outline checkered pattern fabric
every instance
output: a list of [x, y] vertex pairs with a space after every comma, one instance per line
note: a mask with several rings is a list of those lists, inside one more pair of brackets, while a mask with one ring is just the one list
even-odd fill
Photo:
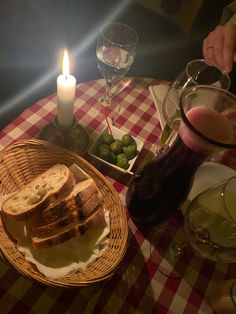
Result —
[[[229, 276], [229, 265], [220, 265], [203, 259], [194, 254], [189, 249], [174, 270], [170, 260], [168, 260], [168, 252], [170, 247], [181, 232], [181, 224], [177, 215], [173, 217], [168, 226], [164, 225], [162, 229], [163, 233], [157, 230], [148, 234], [137, 229], [127, 214], [130, 231], [127, 252], [120, 266], [110, 280], [94, 286], [83, 288], [68, 289], [48, 287], [24, 277], [11, 266], [4, 259], [0, 261], [0, 313], [109, 313], [156, 313], [161, 314], [170, 313], [177, 314], [214, 313], [207, 301], [207, 292], [211, 284], [218, 280], [222, 280]], [[157, 144], [160, 133], [160, 126], [155, 109], [148, 87], [153, 84], [163, 83], [153, 79], [137, 78], [127, 78], [125, 82], [114, 87], [117, 99], [121, 104], [121, 111], [115, 122], [116, 126], [140, 138], [144, 143], [146, 150], [142, 156], [146, 159], [153, 144]], [[52, 95], [39, 101], [25, 111], [0, 132], [0, 150], [16, 140], [36, 137], [42, 128], [53, 120], [56, 114], [56, 95]], [[92, 139], [107, 125], [99, 114], [98, 101], [104, 91], [104, 80], [98, 80], [82, 83], [77, 86], [75, 108], [75, 115], [81, 125], [87, 129]], [[127, 186], [119, 181], [108, 177], [124, 203], [127, 190]]]

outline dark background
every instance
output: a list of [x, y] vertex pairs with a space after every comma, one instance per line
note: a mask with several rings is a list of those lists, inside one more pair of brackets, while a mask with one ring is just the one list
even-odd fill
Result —
[[[190, 32], [186, 35], [178, 25], [160, 15], [146, 9], [135, 1], [117, 0], [28, 0], [1, 0], [0, 9], [0, 130], [22, 111], [41, 98], [56, 91], [56, 78], [60, 71], [63, 50], [66, 46], [71, 53], [72, 72], [76, 77], [77, 83], [102, 77], [97, 68], [95, 54], [97, 32], [102, 25], [108, 21], [115, 21], [124, 22], [135, 28], [139, 36], [136, 59], [128, 75], [158, 78], [165, 80], [173, 80], [189, 60], [202, 57], [202, 41], [206, 36], [219, 22], [223, 7], [231, 1], [225, 1], [205, 0]], [[181, 0], [162, 0], [166, 10], [176, 10]]]

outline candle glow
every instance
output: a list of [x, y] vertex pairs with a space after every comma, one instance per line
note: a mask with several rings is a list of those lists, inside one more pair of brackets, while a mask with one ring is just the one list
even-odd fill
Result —
[[60, 126], [66, 128], [71, 127], [73, 123], [74, 106], [74, 102], [76, 85], [76, 80], [74, 76], [70, 75], [70, 67], [69, 58], [67, 50], [65, 50], [64, 53], [63, 61], [62, 66], [62, 74], [58, 76], [57, 81], [57, 121]]
[[69, 58], [67, 50], [65, 48], [63, 59], [62, 67], [62, 71], [63, 75], [67, 76], [68, 74], [69, 76], [70, 70]]

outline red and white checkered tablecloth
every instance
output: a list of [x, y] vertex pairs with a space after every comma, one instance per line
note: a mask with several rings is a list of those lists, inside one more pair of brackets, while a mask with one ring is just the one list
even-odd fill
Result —
[[[131, 219], [128, 220], [130, 231], [127, 252], [122, 263], [112, 278], [108, 281], [99, 285], [83, 288], [66, 289], [44, 286], [21, 275], [5, 261], [0, 261], [0, 313], [106, 313], [156, 313], [160, 314], [169, 313], [177, 314], [215, 313], [208, 304], [206, 295], [209, 288], [216, 280], [222, 280], [229, 276], [230, 267], [226, 265], [219, 265], [189, 254], [185, 261], [187, 264], [180, 267], [188, 269], [184, 276], [170, 275], [166, 271], [170, 269], [166, 255], [168, 243], [160, 238], [153, 247], [150, 238], [136, 228]], [[127, 78], [124, 85], [119, 85], [115, 91], [119, 91], [116, 97], [120, 101], [122, 108], [119, 116], [116, 120], [116, 126], [137, 136], [144, 141], [147, 148], [153, 143], [157, 143], [161, 131], [154, 104], [148, 89], [149, 85], [161, 83], [156, 80], [143, 78]], [[39, 101], [26, 110], [0, 132], [0, 150], [16, 140], [36, 137], [42, 128], [54, 119], [56, 112], [56, 95], [52, 95]], [[79, 84], [76, 93], [75, 113], [78, 120], [87, 130], [92, 138], [107, 125], [102, 121], [94, 108], [104, 89], [104, 80], [97, 80]], [[124, 202], [127, 186], [109, 177], [109, 179]], [[180, 227], [176, 216], [171, 222], [175, 235]], [[169, 237], [171, 243], [172, 237], [170, 232]], [[191, 263], [191, 267], [186, 266]]]

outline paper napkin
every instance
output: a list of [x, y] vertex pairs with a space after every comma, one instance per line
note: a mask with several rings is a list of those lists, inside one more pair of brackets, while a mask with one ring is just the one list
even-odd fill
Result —
[[165, 96], [169, 87], [168, 85], [160, 84], [158, 85], [150, 86], [149, 89], [151, 95], [154, 102], [155, 107], [157, 112], [158, 118], [159, 119], [162, 130], [163, 130], [166, 124], [163, 114], [162, 108], [162, 104]]
[[11, 235], [17, 242], [17, 248], [24, 255], [26, 260], [34, 264], [40, 272], [50, 279], [57, 279], [62, 278], [74, 273], [79, 270], [82, 270], [100, 256], [102, 255], [107, 248], [108, 242], [108, 235], [110, 231], [110, 224], [109, 211], [104, 208], [104, 220], [100, 225], [93, 226], [82, 236], [79, 234], [75, 237], [65, 242], [54, 247], [42, 249], [37, 249], [32, 246], [29, 234], [29, 226], [24, 222], [15, 221], [6, 217], [4, 221], [6, 228]]

